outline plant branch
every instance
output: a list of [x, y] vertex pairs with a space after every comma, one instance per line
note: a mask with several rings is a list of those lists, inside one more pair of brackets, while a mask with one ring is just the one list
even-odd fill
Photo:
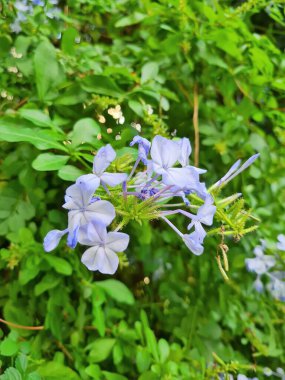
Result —
[[0, 323], [1, 323], [5, 324], [14, 328], [26, 330], [43, 330], [44, 328], [44, 326], [27, 326], [16, 324], [12, 322], [10, 322], [0, 318]]

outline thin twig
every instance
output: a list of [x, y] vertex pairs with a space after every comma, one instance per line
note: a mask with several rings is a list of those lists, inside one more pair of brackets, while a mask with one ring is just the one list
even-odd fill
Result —
[[74, 361], [74, 360], [71, 354], [67, 349], [60, 341], [56, 341], [56, 343], [59, 349], [63, 350], [62, 351], [70, 361]]
[[28, 330], [43, 330], [44, 328], [44, 326], [27, 326], [16, 324], [12, 322], [10, 322], [0, 318], [0, 323], [3, 323], [14, 328]]
[[198, 87], [197, 83], [194, 84], [193, 97], [194, 104], [193, 115], [193, 122], [195, 137], [194, 159], [194, 163], [197, 168], [199, 165], [199, 147], [200, 143], [199, 134], [199, 124], [198, 120], [199, 106], [198, 91]]
[[13, 109], [16, 110], [17, 110], [22, 107], [22, 106], [28, 102], [28, 98], [26, 98], [22, 99], [19, 103], [17, 103]]

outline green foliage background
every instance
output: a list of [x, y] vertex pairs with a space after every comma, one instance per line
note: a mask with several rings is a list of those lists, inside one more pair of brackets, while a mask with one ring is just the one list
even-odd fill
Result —
[[[10, 27], [17, 14], [14, 1], [1, 1], [0, 36], [0, 158], [1, 162], [0, 177], [0, 319], [27, 326], [44, 326], [44, 330], [23, 330], [0, 324], [0, 364], [3, 380], [76, 379], [121, 380], [216, 379], [219, 372], [242, 373], [263, 379], [263, 367], [285, 367], [285, 350], [284, 303], [272, 299], [269, 294], [257, 294], [252, 287], [254, 276], [246, 271], [244, 263], [261, 237], [273, 244], [278, 234], [285, 231], [285, 108], [284, 1], [254, 0], [247, 1], [183, 0], [118, 0], [60, 0], [61, 13], [55, 20], [46, 16], [49, 5], [35, 7], [19, 34], [12, 33]], [[61, 209], [65, 188], [92, 164], [92, 152], [109, 142], [123, 158], [115, 164], [129, 166], [134, 150], [127, 148], [136, 131], [131, 124], [140, 123], [143, 137], [150, 138], [157, 134], [189, 137], [194, 145], [193, 112], [195, 91], [199, 99], [200, 166], [207, 169], [206, 180], [209, 185], [221, 177], [235, 160], [260, 152], [260, 160], [225, 189], [225, 196], [242, 190], [246, 202], [261, 221], [259, 231], [244, 237], [238, 244], [228, 238], [231, 282], [225, 283], [216, 265], [215, 256], [219, 238], [208, 238], [204, 255], [193, 257], [171, 231], [158, 223], [130, 226], [131, 244], [127, 252], [129, 262], [112, 278], [88, 272], [80, 262], [80, 248], [73, 252], [62, 244], [54, 253], [43, 253], [42, 238], [52, 228], [64, 228], [67, 216]], [[124, 125], [117, 125], [107, 112], [108, 107], [121, 104], [126, 120]], [[107, 119], [105, 124], [98, 122], [101, 114]], [[148, 115], [147, 104], [151, 106], [155, 113]]]

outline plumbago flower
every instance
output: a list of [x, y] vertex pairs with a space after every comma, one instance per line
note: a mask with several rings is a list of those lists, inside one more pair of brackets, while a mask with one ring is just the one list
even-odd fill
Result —
[[[245, 260], [246, 266], [249, 272], [253, 272], [258, 275], [253, 285], [255, 289], [259, 292], [263, 292], [265, 287], [262, 281], [262, 276], [263, 278], [267, 277], [268, 281], [266, 287], [273, 297], [281, 301], [285, 301], [285, 272], [278, 269], [278, 256], [267, 255], [263, 253], [267, 248], [267, 243], [263, 240], [261, 240], [261, 245], [256, 246], [254, 250], [255, 258], [249, 258]], [[276, 245], [276, 249], [281, 251], [285, 250], [284, 244], [285, 235], [279, 235], [278, 238], [279, 241]], [[269, 271], [274, 268], [277, 270]]]
[[[230, 216], [226, 212], [226, 208], [240, 197], [240, 193], [222, 200], [217, 199], [221, 186], [233, 178], [252, 163], [258, 156], [254, 156], [238, 169], [240, 162], [234, 165], [225, 176], [208, 190], [205, 183], [200, 180], [200, 176], [207, 171], [190, 165], [191, 144], [187, 138], [171, 140], [161, 136], [155, 136], [151, 142], [140, 136], [135, 136], [129, 146], [138, 146], [138, 154], [137, 159], [129, 173], [115, 173], [110, 170], [110, 164], [116, 160], [116, 153], [110, 144], [100, 148], [94, 158], [92, 173], [81, 175], [74, 184], [67, 188], [63, 207], [68, 210], [68, 221], [66, 229], [49, 231], [44, 240], [44, 248], [48, 252], [56, 248], [63, 235], [67, 234], [67, 243], [72, 249], [79, 243], [90, 247], [83, 254], [81, 261], [90, 271], [98, 271], [105, 274], [114, 274], [120, 264], [118, 254], [126, 250], [129, 243], [129, 235], [118, 231], [131, 221], [135, 221], [141, 224], [142, 220], [151, 220], [159, 218], [169, 225], [193, 254], [200, 255], [204, 252], [204, 240], [207, 235], [206, 227], [211, 226], [217, 213], [217, 219], [223, 226], [223, 235], [241, 236], [257, 227], [244, 228], [245, 221], [248, 215], [239, 205], [239, 210], [235, 211], [235, 205], [230, 206], [233, 210], [235, 219], [241, 216], [243, 222], [236, 227]], [[179, 214], [187, 219], [188, 233], [179, 230], [170, 219], [174, 214]], [[220, 227], [212, 232], [220, 235]], [[137, 170], [140, 164], [144, 166], [142, 171]], [[113, 231], [106, 231], [111, 224]], [[174, 199], [178, 199], [181, 203], [174, 203]]]

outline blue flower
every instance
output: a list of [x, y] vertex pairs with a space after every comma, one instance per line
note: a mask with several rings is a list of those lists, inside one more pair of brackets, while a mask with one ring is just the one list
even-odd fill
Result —
[[112, 187], [116, 186], [124, 182], [127, 178], [127, 174], [123, 173], [109, 173], [105, 171], [114, 160], [116, 156], [114, 149], [109, 144], [100, 149], [94, 159], [93, 166], [93, 174], [89, 174], [83, 175], [78, 178], [76, 182], [77, 184], [84, 183], [88, 186], [95, 190], [99, 187], [100, 184], [104, 185], [106, 184]]
[[162, 182], [167, 185], [174, 185], [182, 189], [192, 187], [193, 178], [191, 178], [191, 174], [187, 168], [175, 168], [174, 166], [181, 158], [181, 148], [178, 142], [170, 140], [161, 136], [155, 136], [152, 142], [151, 151], [151, 156], [152, 160], [149, 163], [150, 168], [157, 174], [162, 176]]
[[277, 248], [282, 251], [285, 251], [285, 235], [281, 234], [279, 236], [278, 234], [278, 238], [277, 236], [279, 242], [276, 245]]
[[192, 252], [196, 255], [200, 255], [203, 253], [204, 249], [203, 245], [202, 245], [204, 238], [206, 235], [206, 233], [204, 229], [200, 230], [202, 231], [195, 231], [189, 234], [184, 234], [182, 238], [185, 244], [189, 249]]
[[45, 5], [44, 1], [40, 0], [32, 0], [32, 3], [37, 6], [44, 6]]
[[211, 188], [212, 189], [225, 185], [235, 177], [250, 166], [260, 155], [261, 154], [257, 153], [249, 158], [242, 166], [240, 166], [241, 162], [241, 160], [236, 161], [229, 170], [219, 181], [214, 184]]
[[276, 272], [272, 272], [269, 274], [270, 282], [267, 286], [267, 288], [273, 297], [281, 301], [285, 301], [285, 281], [284, 283], [285, 277], [285, 272], [279, 271], [274, 271]]
[[180, 146], [180, 155], [178, 159], [178, 160], [182, 167], [185, 167], [189, 165], [189, 158], [191, 154], [192, 150], [190, 142], [188, 138], [183, 138], [179, 140], [178, 143]]
[[254, 251], [254, 254], [257, 256], [254, 258], [249, 258], [245, 260], [246, 265], [248, 270], [249, 271], [253, 272], [259, 275], [261, 275], [265, 273], [271, 268], [275, 265], [276, 261], [274, 257], [270, 255], [264, 255], [264, 254], [260, 246], [257, 246]]
[[119, 263], [119, 259], [116, 253], [119, 252], [123, 252], [127, 247], [129, 243], [129, 235], [119, 232], [107, 232], [105, 225], [99, 222], [93, 222], [84, 227], [83, 226], [84, 232], [79, 239], [80, 243], [91, 247], [84, 252], [81, 261], [91, 271], [98, 271], [104, 274], [114, 274], [118, 267]]
[[188, 225], [188, 229], [190, 229], [194, 226], [195, 227], [195, 231], [203, 237], [204, 229], [202, 226], [202, 223], [210, 227], [213, 223], [213, 218], [216, 211], [216, 206], [213, 205], [213, 198], [209, 195], [208, 195], [205, 200], [204, 204], [199, 208], [197, 214], [195, 215], [191, 214], [192, 220], [192, 222]]
[[151, 144], [148, 140], [140, 136], [135, 136], [130, 144], [130, 146], [132, 146], [136, 144], [138, 144], [138, 157], [146, 166], [148, 162], [148, 160], [147, 156], [148, 156], [150, 150]]
[[49, 232], [44, 239], [44, 248], [46, 251], [50, 251], [56, 248], [61, 238], [64, 234], [68, 233], [67, 244], [73, 248], [77, 245], [78, 238], [83, 232], [82, 227], [87, 224], [93, 221], [100, 222], [106, 226], [107, 226], [111, 223], [115, 216], [115, 210], [113, 206], [110, 202], [101, 200], [95, 201], [93, 200], [94, 189], [84, 185], [74, 184], [67, 188], [66, 192], [64, 208], [68, 210], [68, 228], [63, 231], [55, 230]]

